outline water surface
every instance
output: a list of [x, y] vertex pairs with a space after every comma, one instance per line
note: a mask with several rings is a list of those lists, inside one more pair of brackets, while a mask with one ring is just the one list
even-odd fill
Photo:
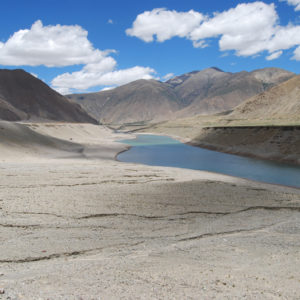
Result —
[[292, 186], [300, 188], [300, 167], [287, 164], [235, 155], [218, 152], [188, 145], [182, 143], [169, 137], [153, 135], [145, 135], [139, 134], [136, 139], [120, 141], [133, 147], [128, 150], [118, 155], [118, 160], [125, 162], [130, 162], [156, 166], [163, 166], [185, 168], [196, 170], [202, 170], [225, 174], [249, 179], [264, 182]]

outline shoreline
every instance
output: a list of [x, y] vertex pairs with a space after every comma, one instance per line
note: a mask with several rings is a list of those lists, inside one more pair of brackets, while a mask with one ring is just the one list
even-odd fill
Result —
[[[275, 162], [279, 162], [281, 161], [276, 161], [255, 156], [254, 154], [253, 156], [247, 155], [240, 155], [236, 153], [232, 152], [219, 151], [215, 149], [207, 147], [203, 147], [200, 145], [188, 142], [184, 142], [181, 140], [186, 140], [173, 135], [161, 134], [157, 134], [149, 132], [150, 133], [134, 133], [137, 135], [153, 135], [169, 137], [174, 139], [177, 140], [182, 143], [190, 146], [197, 147], [213, 151], [244, 157], [248, 157], [263, 160], [263, 161], [267, 160]], [[256, 183], [260, 183], [269, 185], [273, 185], [277, 186], [290, 188], [298, 190], [300, 190], [300, 187], [295, 186], [291, 185], [286, 185], [277, 183], [273, 183], [262, 181], [257, 180], [244, 177], [231, 175], [224, 173], [220, 172], [216, 172], [204, 170], [200, 170], [187, 168], [181, 167], [183, 168], [177, 167], [171, 167], [172, 168], [177, 168], [197, 171], [210, 173], [214, 174], [218, 174], [235, 178], [238, 178]], [[117, 160], [117, 156], [123, 152], [130, 150], [132, 146], [128, 145], [128, 149], [121, 151], [116, 155], [116, 159], [117, 161], [121, 162], [123, 161]], [[132, 162], [132, 163], [142, 165], [153, 166], [153, 165]], [[292, 166], [299, 166], [296, 164], [289, 164]], [[288, 164], [287, 162], [283, 161], [280, 162]], [[166, 167], [170, 167], [170, 166], [164, 166]]]
[[300, 166], [300, 162], [296, 160], [290, 160], [282, 158], [271, 158], [266, 156], [249, 153], [245, 153], [243, 152], [226, 150], [221, 146], [208, 145], [203, 143], [194, 142], [193, 143], [191, 139], [190, 141], [185, 144], [187, 144], [192, 146], [206, 149], [219, 152], [224, 153], [245, 157], [254, 158], [267, 161], [282, 163], [284, 163], [288, 164], [292, 166]]
[[[146, 128], [136, 129], [132, 131], [135, 133], [141, 131], [145, 133], [149, 133], [161, 135], [168, 135], [184, 143], [194, 146], [220, 152], [261, 159], [269, 161], [281, 162], [298, 166], [300, 165], [300, 154], [299, 150], [300, 134], [300, 125], [280, 125], [276, 126], [266, 125], [255, 125], [251, 126], [247, 125], [231, 126], [212, 126], [208, 127], [197, 124], [193, 127], [191, 123], [172, 123], [168, 126], [163, 124], [150, 125]], [[177, 131], [180, 135], [178, 137]]]

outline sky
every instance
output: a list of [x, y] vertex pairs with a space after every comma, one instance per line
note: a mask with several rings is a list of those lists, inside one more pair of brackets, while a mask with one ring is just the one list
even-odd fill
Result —
[[11, 69], [21, 68], [37, 77], [62, 94], [99, 91], [112, 88], [139, 79], [154, 79], [165, 81], [174, 76], [211, 67], [217, 67], [227, 72], [250, 71], [267, 67], [278, 67], [300, 74], [300, 0], [247, 1], [219, 0], [202, 1], [198, 0], [151, 0], [147, 1], [135, 0], [22, 0], [1, 0], [0, 5], [1, 16], [0, 21], [0, 68]]

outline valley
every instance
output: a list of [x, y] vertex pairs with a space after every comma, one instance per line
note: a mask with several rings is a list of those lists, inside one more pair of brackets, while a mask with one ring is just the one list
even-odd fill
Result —
[[1, 2], [0, 35], [0, 300], [249, 300], [300, 300], [300, 26], [299, 22], [300, 0], [210, 1], [129, 1], [113, 0], [107, 1], [16, 0]]
[[[120, 162], [116, 158], [118, 154], [129, 149], [129, 145], [117, 142], [141, 132], [169, 135], [189, 144], [225, 152], [299, 164], [299, 151], [298, 76], [276, 70], [257, 72], [265, 75], [259, 79], [259, 89], [242, 94], [249, 99], [230, 102], [227, 93], [216, 96], [206, 114], [194, 114], [194, 109], [186, 109], [199, 103], [174, 91], [178, 85], [187, 81], [195, 76], [211, 80], [216, 77], [236, 78], [217, 69], [209, 69], [200, 74], [193, 73], [173, 79], [166, 83], [142, 80], [116, 89], [119, 94], [112, 96], [115, 91], [100, 92], [100, 101], [98, 94], [78, 95], [78, 102], [88, 99], [82, 107], [73, 101], [75, 96], [65, 98], [22, 71], [5, 71], [6, 81], [0, 81], [1, 110], [0, 133], [0, 175], [1, 179], [0, 198], [0, 299], [95, 299], [100, 295], [105, 299], [115, 299], [117, 294], [130, 300], [138, 297], [171, 299], [224, 297], [239, 299], [246, 296], [259, 299], [284, 297], [294, 299], [300, 293], [298, 281], [299, 269], [295, 263], [298, 258], [298, 235], [300, 203], [299, 189], [290, 187], [263, 183], [206, 171]], [[201, 98], [199, 110], [203, 109], [209, 101]], [[264, 92], [261, 80], [270, 84]], [[215, 82], [213, 90], [218, 93]]]

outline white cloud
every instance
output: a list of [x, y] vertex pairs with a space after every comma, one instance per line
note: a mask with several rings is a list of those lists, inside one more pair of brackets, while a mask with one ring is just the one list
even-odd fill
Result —
[[30, 29], [24, 29], [14, 33], [6, 42], [2, 43], [0, 41], [0, 65], [12, 65], [17, 66], [26, 65], [33, 66], [44, 65], [49, 67], [68, 66], [78, 64], [84, 64], [96, 62], [102, 59], [108, 54], [108, 51], [102, 51], [93, 48], [93, 46], [87, 38], [88, 33], [81, 27], [77, 25], [71, 26], [64, 26], [60, 25], [50, 26], [43, 26], [42, 22], [39, 20], [34, 23]]
[[289, 25], [285, 27], [277, 27], [275, 31], [274, 36], [268, 41], [267, 42], [266, 48], [271, 52], [280, 50], [289, 49], [297, 45], [300, 45], [300, 26], [297, 26]]
[[205, 48], [209, 46], [209, 45], [206, 41], [202, 40], [198, 41], [193, 41], [193, 46], [196, 48]]
[[293, 59], [300, 61], [300, 46], [295, 49]]
[[295, 11], [300, 11], [300, 0], [279, 0], [282, 2], [286, 2], [290, 5], [295, 6]]
[[278, 51], [276, 52], [275, 52], [265, 58], [268, 60], [273, 60], [278, 58], [282, 55], [283, 51]]
[[132, 28], [126, 30], [127, 35], [132, 36], [138, 37], [146, 42], [153, 42], [155, 34], [158, 41], [162, 42], [171, 38], [175, 36], [182, 37], [186, 36], [196, 27], [203, 21], [204, 17], [201, 13], [196, 12], [193, 10], [186, 12], [169, 11], [162, 8], [158, 8], [151, 11], [147, 11], [137, 16]]
[[78, 90], [82, 90], [101, 85], [118, 85], [139, 79], [148, 79], [153, 78], [154, 70], [148, 67], [137, 66], [123, 70], [116, 70], [117, 63], [115, 59], [108, 55], [117, 51], [109, 50], [102, 51], [93, 47], [92, 43], [87, 38], [88, 32], [78, 25], [71, 26], [57, 25], [44, 26], [39, 19], [30, 28], [17, 31], [5, 42], [0, 42], [0, 65], [21, 66], [19, 65], [36, 66], [43, 65], [49, 67], [57, 67], [77, 65], [84, 65], [80, 71], [61, 74], [52, 80], [52, 86], [60, 93], [65, 94], [70, 93], [73, 89]]
[[106, 22], [109, 24], [113, 24], [114, 23], [112, 19], [110, 19]]
[[105, 69], [105, 71], [100, 67], [88, 65], [81, 70], [76, 72], [70, 73], [65, 73], [54, 78], [52, 82], [52, 86], [57, 90], [66, 89], [79, 89], [84, 90], [93, 87], [97, 86], [114, 85], [116, 86], [128, 83], [135, 80], [142, 79], [152, 79], [155, 72], [152, 68], [136, 66], [136, 67], [120, 70], [114, 70], [112, 67], [111, 70]]
[[[131, 28], [126, 30], [127, 34], [141, 39], [148, 42], [153, 41], [156, 34], [158, 41], [164, 41], [176, 36], [186, 38], [192, 41], [195, 48], [203, 48], [209, 46], [208, 39], [215, 38], [219, 40], [219, 47], [221, 51], [233, 50], [237, 56], [255, 56], [265, 51], [269, 52], [267, 59], [274, 59], [279, 57], [282, 53], [282, 51], [300, 45], [300, 27], [290, 24], [284, 27], [279, 25], [279, 17], [276, 11], [274, 4], [267, 4], [260, 1], [250, 3], [243, 3], [236, 6], [236, 7], [220, 13], [215, 13], [211, 16], [206, 16], [198, 12], [192, 11], [188, 13], [158, 9], [151, 10], [138, 15]], [[300, 5], [300, 0], [287, 0], [291, 3]], [[300, 60], [298, 55], [295, 54], [294, 59]]]
[[175, 73], [169, 73], [165, 75], [165, 77], [164, 75], [162, 79], [165, 81], [167, 81], [176, 75], [173, 74]]
[[100, 90], [102, 91], [107, 91], [112, 90], [116, 87], [106, 87], [102, 89]]
[[276, 23], [278, 18], [273, 4], [269, 5], [262, 2], [256, 2], [248, 4], [239, 4], [236, 7], [224, 12], [215, 14], [213, 17], [204, 22], [190, 33], [190, 38], [194, 41], [202, 41], [207, 38], [220, 37], [219, 44], [221, 51], [235, 50], [238, 55], [243, 55], [247, 56], [255, 54], [261, 51], [265, 47], [264, 42], [272, 36], [273, 32], [273, 27]]
[[55, 90], [62, 95], [67, 95], [72, 93], [71, 89], [67, 88], [65, 88], [61, 87], [63, 88], [57, 87], [53, 89]]

